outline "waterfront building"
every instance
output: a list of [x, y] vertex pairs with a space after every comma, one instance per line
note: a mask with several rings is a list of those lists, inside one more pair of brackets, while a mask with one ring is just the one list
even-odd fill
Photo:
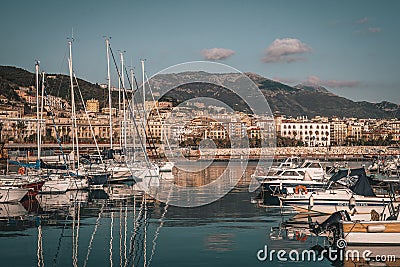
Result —
[[305, 119], [301, 121], [297, 120], [288, 120], [282, 121], [280, 128], [280, 132], [281, 136], [295, 139], [300, 140], [307, 146], [330, 146], [331, 139], [330, 138], [330, 124], [327, 122], [320, 122], [312, 121]]
[[345, 144], [347, 135], [347, 124], [344, 122], [340, 120], [333, 120], [330, 124], [330, 136], [331, 142], [333, 145], [337, 145], [340, 146]]
[[355, 123], [348, 125], [347, 132], [347, 141], [353, 143], [361, 140], [362, 139], [362, 135], [363, 127], [360, 123], [356, 123], [355, 121]]
[[396, 120], [392, 120], [389, 124], [390, 133], [392, 137], [392, 140], [398, 142], [400, 141], [400, 121], [395, 119]]

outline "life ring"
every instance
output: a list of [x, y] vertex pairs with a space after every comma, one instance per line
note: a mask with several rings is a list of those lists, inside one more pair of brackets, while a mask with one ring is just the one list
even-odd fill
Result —
[[308, 191], [306, 187], [307, 186], [299, 185], [295, 187], [295, 194], [299, 194], [301, 189], [301, 191], [303, 191], [306, 195], [308, 192]]
[[23, 167], [19, 167], [18, 170], [18, 174], [22, 174], [21, 175], [25, 174], [25, 168]]

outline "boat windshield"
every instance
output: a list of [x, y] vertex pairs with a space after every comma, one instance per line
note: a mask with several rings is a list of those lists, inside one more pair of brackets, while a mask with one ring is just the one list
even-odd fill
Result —
[[286, 171], [282, 173], [282, 176], [298, 176], [298, 173], [294, 171]]

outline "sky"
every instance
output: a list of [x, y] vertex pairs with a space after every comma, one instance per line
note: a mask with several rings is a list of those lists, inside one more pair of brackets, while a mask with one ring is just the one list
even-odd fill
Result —
[[127, 66], [133, 66], [136, 72], [140, 73], [140, 59], [146, 59], [146, 72], [150, 76], [172, 65], [190, 61], [209, 60], [223, 63], [245, 72], [252, 72], [291, 85], [306, 83], [322, 85], [338, 95], [359, 101], [363, 100], [377, 102], [385, 100], [400, 104], [400, 78], [398, 65], [400, 61], [400, 15], [400, 1], [349, 0], [345, 1], [305, 0], [224, 1], [214, 0], [190, 1], [119, 0], [109, 1], [76, 0], [62, 1], [47, 0], [33, 1], [3, 1], [0, 11], [1, 41], [0, 64], [20, 67], [33, 72], [35, 60], [40, 60], [41, 69], [49, 73], [68, 73], [66, 57], [68, 37], [74, 36], [73, 51], [74, 68], [77, 76], [95, 83], [105, 83], [107, 74], [106, 55], [104, 36], [111, 36], [111, 45], [115, 53], [126, 50], [124, 58]]

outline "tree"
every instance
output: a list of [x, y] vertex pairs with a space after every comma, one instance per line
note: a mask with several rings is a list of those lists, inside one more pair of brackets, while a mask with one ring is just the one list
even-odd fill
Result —
[[0, 143], [2, 140], [2, 131], [4, 123], [2, 122], [0, 122]]
[[25, 122], [21, 121], [18, 121], [17, 126], [16, 124], [17, 129], [17, 133], [18, 135], [17, 140], [23, 140], [22, 135], [24, 129], [25, 131], [26, 127]]

